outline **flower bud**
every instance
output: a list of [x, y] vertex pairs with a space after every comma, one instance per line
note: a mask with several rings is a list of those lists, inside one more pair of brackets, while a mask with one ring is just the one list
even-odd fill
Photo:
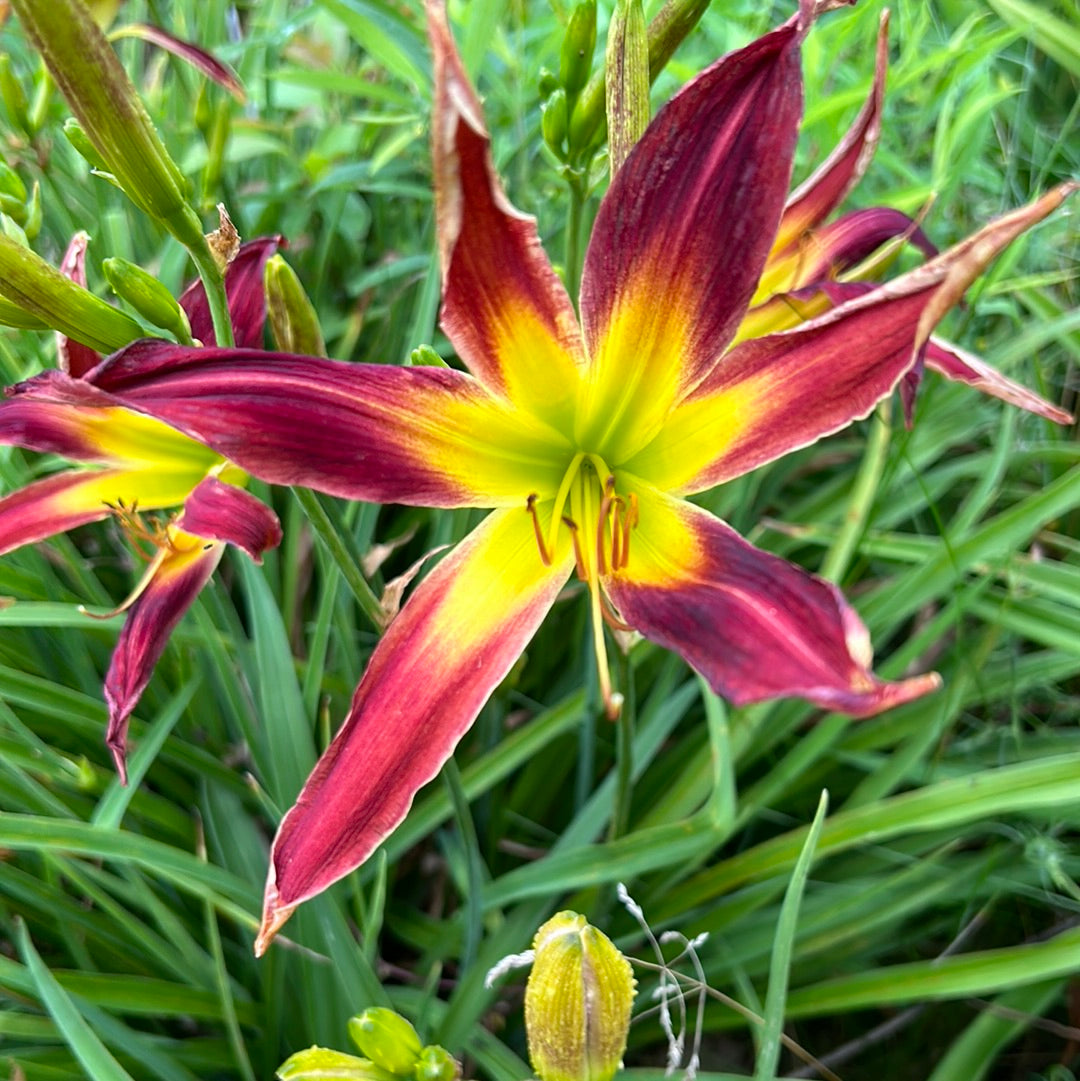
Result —
[[461, 1073], [460, 1065], [445, 1049], [437, 1045], [430, 1045], [423, 1048], [414, 1069], [413, 1074], [414, 1081], [457, 1081]]
[[86, 134], [81, 125], [76, 118], [70, 117], [64, 122], [63, 131], [68, 141], [93, 170], [110, 176], [106, 163]]
[[564, 142], [566, 137], [568, 122], [568, 105], [566, 91], [560, 87], [553, 92], [542, 106], [541, 129], [544, 140], [561, 159], [565, 154]]
[[611, 176], [614, 176], [647, 126], [649, 119], [649, 58], [647, 25], [641, 0], [618, 0], [609, 26], [606, 53], [606, 105]]
[[411, 351], [408, 361], [408, 366], [415, 366], [450, 367], [447, 363], [430, 345], [422, 344]]
[[391, 1010], [383, 1007], [372, 1007], [348, 1021], [349, 1035], [363, 1054], [379, 1067], [401, 1077], [411, 1077], [421, 1054], [422, 1046], [418, 1035], [412, 1025], [403, 1017]]
[[607, 937], [575, 912], [559, 912], [540, 928], [534, 939], [535, 958], [526, 988], [525, 1019], [531, 1063], [540, 1081], [609, 1081], [619, 1068], [626, 1043], [635, 984], [630, 964]]
[[109, 284], [115, 294], [128, 303], [144, 318], [153, 325], [169, 331], [182, 344], [192, 344], [191, 331], [187, 316], [176, 299], [164, 285], [142, 268], [120, 257], [113, 257], [103, 260], [102, 269]]
[[588, 81], [596, 42], [596, 19], [597, 13], [595, 0], [580, 0], [571, 14], [562, 46], [560, 58], [560, 80], [570, 98], [574, 98]]
[[120, 61], [82, 0], [11, 0], [12, 6], [89, 139], [122, 189], [142, 210], [157, 219], [187, 247], [201, 249], [204, 244], [200, 221], [186, 199], [186, 181], [167, 153]]
[[314, 1046], [291, 1056], [275, 1071], [279, 1081], [313, 1081], [317, 1079], [338, 1078], [354, 1081], [394, 1081], [394, 1077], [368, 1060], [331, 1049]]
[[138, 323], [66, 277], [30, 250], [7, 235], [0, 235], [0, 295], [30, 316], [101, 353], [110, 353], [144, 335]]
[[6, 53], [0, 56], [0, 94], [13, 127], [30, 135], [31, 131], [27, 101], [21, 84], [12, 71], [10, 58]]
[[561, 86], [557, 76], [549, 68], [541, 67], [538, 82], [539, 95], [541, 99], [546, 100], [557, 89]]
[[274, 255], [267, 261], [264, 272], [264, 285], [272, 336], [278, 349], [284, 352], [313, 356], [326, 356], [326, 350], [317, 314], [298, 277], [286, 261], [279, 255]]

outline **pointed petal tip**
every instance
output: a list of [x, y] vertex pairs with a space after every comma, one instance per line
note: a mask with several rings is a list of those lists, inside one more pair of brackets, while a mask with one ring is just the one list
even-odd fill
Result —
[[865, 713], [855, 714], [859, 716], [868, 717], [902, 705], [940, 689], [943, 684], [941, 676], [936, 672], [930, 672], [892, 683], [879, 684], [875, 689], [872, 703]]
[[262, 921], [254, 945], [254, 956], [261, 959], [281, 929], [295, 911], [297, 904], [281, 905], [278, 891], [274, 880], [275, 874], [273, 865], [271, 865], [270, 874], [266, 888]]
[[[118, 737], [112, 736], [107, 737], [106, 743], [112, 757], [121, 785], [126, 788], [128, 784], [128, 778], [126, 766], [126, 734]], [[113, 722], [109, 722], [111, 727]]]

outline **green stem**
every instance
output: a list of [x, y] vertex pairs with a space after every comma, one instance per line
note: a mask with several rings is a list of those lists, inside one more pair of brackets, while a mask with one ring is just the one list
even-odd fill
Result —
[[297, 487], [292, 490], [316, 534], [325, 546], [353, 594], [359, 606], [375, 628], [381, 632], [387, 623], [378, 599], [361, 572], [357, 559], [350, 552], [339, 531], [315, 493], [309, 489]]
[[216, 340], [219, 347], [230, 348], [235, 345], [223, 274], [205, 243], [200, 247], [192, 245], [188, 249], [203, 283], [209, 306]]
[[569, 179], [570, 203], [567, 225], [565, 252], [565, 267], [567, 291], [575, 304], [580, 280], [581, 244], [582, 222], [585, 199], [585, 185], [583, 177], [573, 176]]
[[609, 841], [614, 841], [627, 833], [629, 825], [634, 763], [633, 753], [636, 709], [633, 670], [626, 655], [621, 653], [620, 686], [624, 696], [623, 708], [616, 722], [616, 775], [612, 814], [608, 836]]
[[826, 555], [819, 573], [825, 579], [838, 583], [846, 571], [865, 527], [885, 466], [891, 435], [891, 403], [886, 399], [877, 408], [868, 443], [851, 495], [850, 501], [838, 534]]

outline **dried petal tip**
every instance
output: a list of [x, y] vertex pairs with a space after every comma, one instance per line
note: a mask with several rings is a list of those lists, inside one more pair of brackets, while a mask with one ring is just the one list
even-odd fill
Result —
[[274, 880], [274, 868], [271, 864], [270, 877], [266, 887], [262, 922], [254, 944], [254, 955], [261, 958], [273, 940], [295, 910], [296, 905], [280, 905], [278, 892]]
[[531, 1063], [540, 1081], [609, 1081], [620, 1067], [625, 1047], [636, 983], [629, 962], [603, 933], [588, 924], [584, 917], [569, 911], [558, 913], [540, 928], [534, 940], [535, 960], [526, 988], [525, 1019]]

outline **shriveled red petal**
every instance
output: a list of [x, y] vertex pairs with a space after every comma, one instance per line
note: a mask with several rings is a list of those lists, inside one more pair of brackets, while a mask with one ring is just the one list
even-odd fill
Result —
[[345, 364], [330, 360], [251, 350], [194, 349], [146, 340], [117, 353], [93, 374], [95, 385], [129, 407], [163, 420], [266, 482], [309, 487], [348, 498], [431, 506], [523, 504], [529, 493], [554, 495], [564, 467], [566, 439], [492, 396], [467, 374], [443, 368]]
[[294, 908], [361, 864], [405, 816], [417, 790], [435, 776], [490, 695], [526, 646], [569, 574], [572, 559], [565, 549], [552, 566], [545, 567], [540, 559], [530, 517], [523, 508], [495, 511], [425, 579], [388, 629], [371, 658], [345, 722], [281, 824], [274, 843], [256, 952], [261, 955]]
[[94, 472], [74, 471], [57, 474], [35, 482], [0, 499], [0, 555], [14, 550], [25, 544], [36, 542], [84, 524], [109, 517], [111, 511], [102, 498], [110, 482], [124, 476], [124, 472], [103, 470]]
[[128, 25], [112, 35], [114, 39], [118, 37], [135, 37], [148, 42], [180, 58], [226, 89], [237, 101], [243, 103], [246, 99], [242, 83], [234, 70], [203, 48], [192, 42], [181, 39], [154, 25], [137, 23]]
[[889, 14], [887, 10], [881, 13], [877, 44], [875, 74], [869, 97], [848, 132], [821, 166], [789, 196], [776, 237], [774, 251], [779, 253], [798, 240], [800, 236], [825, 220], [842, 202], [864, 173], [874, 153], [880, 134], [888, 56], [887, 37]]
[[[233, 328], [235, 344], [238, 348], [262, 348], [266, 315], [266, 303], [263, 279], [266, 262], [285, 244], [280, 234], [255, 239], [241, 246], [237, 255], [226, 271], [225, 280], [226, 290]], [[179, 299], [180, 304], [188, 317], [193, 337], [206, 345], [216, 345], [217, 341], [202, 281], [197, 280], [187, 287]]]
[[[58, 360], [61, 370], [76, 378], [80, 377], [99, 363], [101, 358], [96, 351], [62, 333], [56, 332]], [[79, 231], [72, 238], [58, 268], [61, 273], [77, 284], [85, 288], [87, 283], [85, 268], [85, 256], [90, 237], [85, 231]]]
[[632, 538], [629, 565], [603, 582], [623, 619], [650, 639], [679, 653], [706, 678], [713, 689], [737, 705], [788, 696], [805, 698], [823, 708], [866, 717], [929, 692], [941, 683], [934, 673], [895, 683], [882, 682], [871, 672], [872, 652], [867, 630], [835, 586], [749, 544], [725, 524], [699, 508], [648, 489], [638, 490], [640, 523]]
[[263, 551], [279, 546], [282, 536], [281, 526], [274, 512], [249, 492], [210, 476], [199, 483], [185, 501], [183, 513], [177, 523], [184, 531], [210, 540], [228, 542], [240, 548], [256, 563], [260, 563]]
[[925, 352], [925, 366], [951, 380], [964, 383], [982, 392], [1059, 424], [1071, 424], [1074, 418], [1072, 414], [1005, 376], [977, 356], [939, 338], [931, 337]]
[[1055, 209], [1078, 185], [1067, 182], [1029, 205], [1002, 217], [927, 264], [850, 301], [795, 330], [741, 343], [725, 357], [709, 378], [671, 414], [658, 438], [624, 466], [664, 490], [692, 493], [733, 478], [864, 417], [913, 368], [935, 325], [986, 265], [1011, 240]]
[[522, 214], [510, 204], [496, 176], [480, 104], [461, 65], [441, 1], [429, 0], [427, 7], [435, 73], [432, 131], [437, 231], [443, 278], [442, 326], [468, 369], [494, 394], [501, 395], [544, 416], [566, 406], [575, 389], [582, 358], [581, 335], [572, 304], [540, 244], [534, 218]]
[[104, 690], [109, 712], [109, 721], [106, 739], [122, 782], [126, 784], [126, 740], [129, 718], [145, 688], [174, 628], [211, 576], [221, 559], [223, 545], [175, 531], [176, 550], [162, 549], [134, 601], [130, 606], [106, 675]]
[[740, 50], [725, 57], [687, 84], [656, 116], [612, 182], [600, 206], [586, 256], [581, 294], [581, 314], [589, 357], [589, 379], [576, 433], [581, 445], [597, 446], [610, 458], [621, 459], [653, 435], [670, 406], [705, 377], [732, 338], [748, 306], [770, 250], [787, 194], [802, 105], [800, 55], [801, 26], [798, 17]]

